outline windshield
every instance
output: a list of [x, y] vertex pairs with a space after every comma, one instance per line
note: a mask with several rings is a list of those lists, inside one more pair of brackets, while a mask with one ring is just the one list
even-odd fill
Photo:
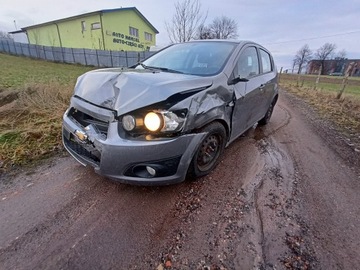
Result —
[[191, 42], [187, 43], [175, 44], [163, 50], [146, 60], [136, 68], [152, 68], [170, 72], [175, 72], [194, 75], [207, 76], [214, 75], [220, 72], [224, 67], [226, 62], [236, 45], [235, 43], [221, 42]]

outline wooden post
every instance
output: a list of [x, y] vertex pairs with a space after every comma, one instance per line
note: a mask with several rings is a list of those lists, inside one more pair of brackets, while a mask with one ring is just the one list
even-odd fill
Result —
[[343, 78], [341, 87], [338, 93], [336, 98], [339, 99], [340, 99], [345, 89], [348, 82], [348, 78], [352, 72], [353, 68], [357, 66], [358, 65], [354, 62], [351, 62], [348, 67], [345, 73], [345, 77]]
[[299, 87], [300, 86], [301, 74], [299, 73], [298, 75], [297, 82], [296, 86]]
[[320, 66], [317, 78], [315, 83], [314, 90], [316, 90], [319, 83], [320, 78], [322, 70], [322, 66]]
[[283, 67], [282, 68], [281, 66], [280, 71], [278, 75], [278, 83], [280, 83], [280, 78], [282, 73]]

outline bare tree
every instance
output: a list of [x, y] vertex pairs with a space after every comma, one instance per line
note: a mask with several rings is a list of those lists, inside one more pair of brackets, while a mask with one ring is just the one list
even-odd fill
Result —
[[212, 23], [211, 23], [209, 27], [211, 32], [212, 37], [218, 39], [230, 39], [235, 38], [238, 36], [237, 31], [237, 24], [235, 20], [227, 17], [226, 16], [222, 16], [214, 19]]
[[13, 37], [8, 33], [4, 31], [2, 31], [0, 29], [0, 38], [13, 39]]
[[340, 59], [338, 60], [346, 59], [347, 57], [347, 53], [345, 49], [343, 49], [339, 51], [336, 55], [335, 59]]
[[322, 70], [322, 75], [326, 74], [327, 72], [326, 66], [325, 65], [325, 61], [331, 58], [333, 55], [335, 51], [336, 47], [336, 45], [332, 43], [326, 43], [316, 51], [315, 56], [319, 61], [320, 59], [320, 63]]
[[344, 48], [338, 52], [337, 53], [334, 59], [335, 61], [335, 69], [333, 71], [334, 73], [338, 73], [344, 75], [347, 60], [346, 55], [347, 54]]
[[185, 42], [195, 38], [199, 25], [203, 25], [206, 19], [206, 15], [201, 12], [201, 5], [199, 0], [183, 0], [185, 1], [175, 3], [175, 13], [170, 23], [165, 22], [165, 26], [167, 30], [171, 42]]
[[210, 28], [209, 27], [204, 25], [205, 24], [201, 24], [198, 28], [197, 33], [197, 39], [211, 39], [213, 38], [211, 32]]
[[296, 73], [300, 74], [304, 65], [305, 65], [311, 60], [312, 52], [310, 49], [308, 44], [306, 44], [298, 50], [295, 56], [293, 61], [294, 65], [298, 67], [298, 72]]
[[297, 65], [297, 62], [295, 58], [293, 60], [292, 70], [291, 73], [294, 73], [295, 66]]

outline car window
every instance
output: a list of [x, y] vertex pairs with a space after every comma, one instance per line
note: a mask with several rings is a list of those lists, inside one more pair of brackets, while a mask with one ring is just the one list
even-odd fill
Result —
[[260, 53], [262, 65], [262, 69], [263, 73], [266, 73], [272, 71], [272, 68], [270, 55], [266, 52], [264, 50], [260, 49]]
[[174, 52], [170, 54], [166, 57], [159, 58], [155, 65], [158, 67], [162, 67], [174, 69], [180, 71], [186, 64], [186, 58], [183, 56], [188, 54], [188, 50], [177, 50], [179, 51], [174, 51]]
[[236, 46], [236, 44], [231, 42], [189, 42], [187, 43], [177, 44], [173, 45], [154, 55], [143, 62], [143, 64], [149, 67], [155, 67], [171, 69], [187, 74], [205, 76], [217, 74], [223, 69], [227, 60]]
[[237, 66], [237, 75], [238, 75], [242, 78], [247, 78], [255, 76], [259, 74], [259, 62], [257, 52], [255, 47], [247, 47], [241, 54], [238, 61]]

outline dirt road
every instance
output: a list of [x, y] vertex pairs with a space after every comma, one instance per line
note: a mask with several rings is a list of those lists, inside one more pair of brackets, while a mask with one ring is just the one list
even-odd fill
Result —
[[52, 159], [50, 163], [30, 171], [21, 173], [13, 179], [3, 176], [0, 187], [0, 269], [268, 269], [360, 269], [360, 172], [359, 153], [351, 143], [335, 133], [329, 124], [320, 120], [313, 111], [301, 102], [283, 92], [269, 126], [250, 130], [227, 148], [221, 162], [214, 172], [198, 181], [165, 187], [138, 187], [115, 183], [95, 174], [92, 169], [80, 166], [70, 157]]

